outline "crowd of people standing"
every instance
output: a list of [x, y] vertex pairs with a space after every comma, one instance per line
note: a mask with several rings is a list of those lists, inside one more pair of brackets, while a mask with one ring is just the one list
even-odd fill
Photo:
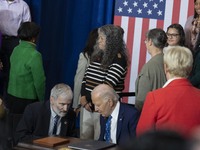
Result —
[[[3, 97], [0, 102], [0, 117], [6, 114], [21, 114], [20, 121], [14, 128], [16, 132], [12, 134], [12, 140], [14, 145], [20, 141], [54, 135], [67, 136], [74, 136], [84, 139], [100, 140], [114, 143], [123, 147], [132, 140], [141, 136], [151, 130], [155, 130], [166, 129], [175, 131], [184, 137], [188, 137], [192, 136], [193, 131], [200, 126], [200, 51], [200, 0], [194, 0], [194, 6], [195, 10], [194, 15], [189, 17], [184, 27], [177, 23], [169, 25], [166, 31], [156, 28], [146, 31], [146, 39], [144, 43], [147, 51], [151, 56], [150, 60], [144, 64], [135, 82], [135, 104], [133, 105], [122, 103], [119, 93], [123, 92], [125, 85], [124, 83], [129, 66], [129, 56], [127, 48], [123, 38], [125, 32], [120, 26], [108, 24], [92, 30], [89, 35], [84, 49], [80, 54], [76, 73], [74, 79], [74, 86], [73, 90], [67, 85], [62, 83], [56, 85], [52, 88], [49, 100], [44, 100], [46, 79], [44, 71], [41, 52], [37, 51], [36, 46], [40, 31], [40, 27], [31, 20], [30, 10], [27, 4], [22, 0], [0, 0], [0, 19], [5, 21], [0, 21], [0, 35], [1, 39], [0, 46], [0, 67], [2, 82], [1, 94]], [[80, 132], [75, 132], [75, 120], [77, 116], [80, 107]], [[12, 18], [12, 14], [17, 9], [16, 18]], [[10, 14], [4, 12], [8, 7]]]

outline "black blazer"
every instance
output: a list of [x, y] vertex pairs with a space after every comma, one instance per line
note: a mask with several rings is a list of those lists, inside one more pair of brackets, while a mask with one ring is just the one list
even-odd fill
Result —
[[[20, 121], [16, 129], [15, 138], [15, 144], [16, 144], [20, 141], [27, 140], [31, 140], [37, 138], [45, 137], [48, 136], [49, 127], [51, 114], [50, 106], [50, 102], [49, 100], [45, 102], [36, 102], [31, 104], [27, 106], [24, 112], [23, 116]], [[71, 109], [70, 108], [67, 114], [67, 115], [61, 118], [61, 127], [60, 136], [73, 136], [74, 134], [75, 128], [75, 124], [76, 116], [73, 110]]]

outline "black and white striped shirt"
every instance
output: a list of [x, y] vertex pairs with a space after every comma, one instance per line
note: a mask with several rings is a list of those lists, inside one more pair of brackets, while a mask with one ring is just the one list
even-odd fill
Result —
[[101, 67], [101, 63], [97, 62], [91, 62], [87, 69], [86, 70], [83, 80], [82, 85], [81, 95], [84, 96], [86, 96], [87, 101], [90, 102], [91, 102], [91, 96], [90, 94], [91, 92], [97, 85], [102, 84], [107, 84], [113, 87], [117, 93], [122, 91], [124, 88], [124, 80], [126, 75], [127, 69], [127, 65], [126, 61], [124, 57], [116, 57], [113, 62], [108, 68], [103, 70]]

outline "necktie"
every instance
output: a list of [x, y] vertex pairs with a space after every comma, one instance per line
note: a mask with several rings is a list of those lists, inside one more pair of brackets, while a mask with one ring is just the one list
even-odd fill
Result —
[[106, 123], [106, 130], [105, 135], [105, 139], [107, 142], [111, 142], [111, 138], [110, 134], [111, 128], [111, 122], [112, 116], [109, 116]]
[[60, 117], [57, 115], [54, 117], [53, 131], [53, 135], [56, 135], [57, 129], [57, 124]]

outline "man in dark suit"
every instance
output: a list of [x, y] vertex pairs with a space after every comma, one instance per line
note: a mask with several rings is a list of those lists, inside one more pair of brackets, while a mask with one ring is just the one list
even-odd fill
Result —
[[74, 111], [70, 109], [70, 107], [72, 100], [73, 95], [71, 89], [68, 85], [64, 84], [56, 84], [51, 91], [50, 100], [49, 102], [49, 100], [45, 102], [38, 102], [28, 105], [26, 108], [22, 118], [19, 123], [16, 130], [15, 138], [15, 142], [17, 143], [24, 140], [33, 139], [42, 137], [55, 135], [66, 136], [73, 136], [75, 125], [75, 115]]
[[[92, 97], [92, 101], [95, 106], [95, 111], [99, 112], [101, 115], [100, 121], [101, 127], [100, 135], [99, 140], [106, 141], [118, 144], [118, 145], [122, 146], [124, 145], [133, 138], [135, 137], [136, 133], [136, 126], [138, 121], [139, 115], [139, 113], [136, 108], [128, 104], [126, 104], [119, 102], [119, 97], [118, 95], [113, 88], [108, 85], [104, 84], [101, 84], [94, 88], [94, 89], [91, 94]], [[110, 119], [108, 118], [113, 118], [109, 121]], [[109, 123], [110, 121], [110, 125], [108, 125]], [[109, 127], [109, 132], [108, 130]]]

